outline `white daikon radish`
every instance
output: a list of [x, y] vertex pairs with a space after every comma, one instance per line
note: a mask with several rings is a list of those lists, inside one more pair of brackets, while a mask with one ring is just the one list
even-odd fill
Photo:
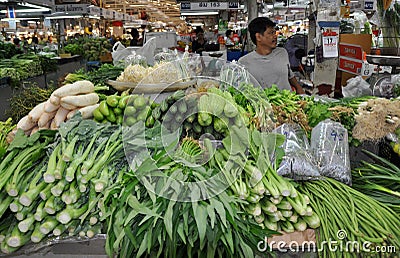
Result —
[[60, 98], [56, 96], [55, 96], [52, 94], [49, 99], [52, 104], [58, 106], [60, 105]]
[[90, 93], [94, 92], [94, 85], [92, 82], [85, 80], [81, 80], [83, 81], [78, 81], [72, 84], [67, 84], [59, 88], [53, 92], [53, 95], [60, 98], [67, 96], [82, 94]]
[[31, 130], [30, 135], [32, 135], [38, 131], [39, 131], [39, 127], [37, 126], [35, 127]]
[[70, 111], [67, 115], [67, 120], [71, 119], [76, 113], [79, 109], [73, 109], [75, 110], [70, 110]]
[[57, 130], [58, 128], [55, 123], [55, 121], [53, 118], [50, 125], [50, 129], [53, 130]]
[[38, 121], [38, 125], [40, 129], [41, 128], [45, 126], [46, 126], [47, 123], [52, 119], [53, 119], [56, 113], [57, 112], [52, 112], [50, 113], [44, 112]]
[[60, 107], [57, 112], [55, 116], [54, 117], [55, 124], [57, 128], [61, 125], [60, 124], [66, 120], [67, 116], [70, 111], [71, 110], [66, 109], [62, 107]]
[[61, 107], [66, 108], [64, 109], [72, 110], [77, 109], [77, 107], [73, 105], [68, 104], [63, 102], [61, 102]]
[[42, 102], [37, 105], [28, 113], [28, 117], [29, 117], [31, 121], [36, 122], [38, 121], [40, 117], [45, 111], [44, 112], [46, 102]]
[[93, 116], [93, 112], [98, 106], [99, 108], [99, 104], [95, 104], [93, 105], [84, 107], [79, 109], [79, 111], [84, 119], [92, 118]]
[[55, 105], [50, 102], [50, 99], [45, 102], [44, 111], [49, 113], [57, 111], [60, 106], [61, 105]]
[[96, 104], [99, 100], [99, 98], [98, 94], [94, 93], [90, 93], [88, 94], [72, 96], [68, 96], [61, 98], [61, 106], [63, 103], [79, 107], [84, 107]]
[[37, 123], [31, 120], [28, 115], [26, 116], [25, 116], [18, 122], [17, 127], [18, 128], [22, 129], [23, 131], [27, 131], [31, 129], [37, 125]]

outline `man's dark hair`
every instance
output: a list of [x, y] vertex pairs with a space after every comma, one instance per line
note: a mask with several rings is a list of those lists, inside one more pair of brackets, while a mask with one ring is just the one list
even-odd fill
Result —
[[226, 34], [226, 38], [227, 36], [228, 38], [233, 31], [233, 30], [228, 29], [225, 34]]
[[198, 35], [196, 34], [203, 33], [204, 35], [204, 31], [201, 27], [197, 26], [195, 30], [195, 34]]
[[256, 33], [258, 33], [263, 34], [266, 30], [268, 28], [275, 28], [276, 24], [268, 18], [264, 17], [257, 17], [250, 22], [248, 26], [248, 29], [250, 36], [251, 39], [254, 44], [257, 45], [256, 40]]

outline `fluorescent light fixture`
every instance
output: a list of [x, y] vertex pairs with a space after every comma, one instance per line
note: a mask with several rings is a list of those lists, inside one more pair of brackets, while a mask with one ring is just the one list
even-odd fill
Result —
[[80, 18], [83, 16], [79, 15], [73, 15], [67, 16], [63, 15], [65, 16], [51, 16], [53, 17], [49, 16], [45, 18], [47, 19], [51, 19], [49, 20], [54, 19], [67, 19], [71, 18], [69, 19], [76, 18]]
[[[18, 9], [14, 11], [17, 13], [28, 13], [43, 12], [47, 12], [51, 10], [48, 8], [38, 8], [36, 9]], [[7, 11], [6, 10], [2, 10], [1, 12], [0, 10], [0, 13], [7, 13]]]
[[204, 23], [191, 23], [192, 26], [204, 26]]
[[216, 11], [211, 11], [209, 12], [182, 12], [181, 15], [184, 16], [193, 16], [208, 15], [217, 15], [220, 13]]
[[16, 22], [20, 22], [22, 20], [38, 20], [41, 18], [22, 18], [14, 19], [4, 18], [0, 20], [2, 22], [7, 22], [11, 20], [14, 20]]

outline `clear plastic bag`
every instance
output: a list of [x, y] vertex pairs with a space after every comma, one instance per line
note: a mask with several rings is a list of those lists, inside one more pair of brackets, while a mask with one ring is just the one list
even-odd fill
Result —
[[132, 54], [128, 56], [124, 59], [124, 64], [126, 68], [129, 65], [134, 65], [136, 64], [144, 66], [142, 67], [147, 67], [147, 62], [146, 57], [139, 55], [135, 53]]
[[126, 47], [120, 42], [116, 42], [113, 47], [112, 50], [113, 65], [118, 65], [119, 63], [124, 62], [125, 58], [135, 53], [138, 55], [144, 56], [146, 58], [147, 64], [152, 65], [154, 64], [154, 54], [156, 47], [154, 38], [152, 38], [147, 41], [143, 47]]
[[280, 165], [277, 171], [279, 175], [291, 178], [295, 180], [308, 180], [318, 178], [320, 175], [316, 161], [312, 154], [308, 140], [306, 135], [300, 126], [296, 124], [284, 124], [274, 130], [274, 132], [285, 135], [286, 139], [282, 147], [285, 152], [285, 156], [284, 156]]
[[395, 74], [397, 75], [392, 75], [391, 78], [391, 82], [393, 85], [393, 93], [394, 97], [400, 97], [400, 74]]
[[234, 61], [224, 64], [221, 69], [220, 76], [221, 85], [222, 89], [226, 89], [231, 86], [236, 87], [234, 88], [238, 89], [242, 82], [243, 83], [250, 83], [250, 79], [249, 74], [245, 67], [241, 65]]
[[346, 184], [351, 185], [351, 171], [349, 154], [348, 131], [339, 123], [328, 119], [321, 122], [315, 127], [313, 128], [311, 136], [311, 148], [319, 166], [321, 175], [333, 178]]
[[372, 95], [372, 91], [370, 87], [370, 84], [365, 81], [361, 76], [356, 76], [358, 77], [351, 78], [347, 80], [347, 84], [346, 86], [342, 88], [342, 93], [344, 97], [353, 97], [370, 96]]

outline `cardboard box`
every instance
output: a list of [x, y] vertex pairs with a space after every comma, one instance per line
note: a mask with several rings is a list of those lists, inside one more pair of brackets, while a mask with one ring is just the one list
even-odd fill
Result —
[[[311, 229], [306, 230], [301, 232], [296, 231], [292, 233], [288, 233], [282, 232], [282, 235], [277, 235], [268, 238], [268, 244], [273, 250], [282, 249], [293, 249], [299, 247], [303, 247], [306, 249], [312, 249], [314, 246], [317, 250], [316, 234], [315, 230]], [[310, 251], [308, 250], [301, 250], [304, 251]]]
[[[367, 53], [365, 54], [371, 54], [372, 35], [368, 34], [340, 34], [339, 37], [339, 43], [344, 43], [361, 46], [363, 51]], [[356, 75], [349, 73], [341, 71], [340, 73], [341, 81], [340, 79], [341, 86], [345, 86], [347, 84], [347, 80], [356, 76]]]

